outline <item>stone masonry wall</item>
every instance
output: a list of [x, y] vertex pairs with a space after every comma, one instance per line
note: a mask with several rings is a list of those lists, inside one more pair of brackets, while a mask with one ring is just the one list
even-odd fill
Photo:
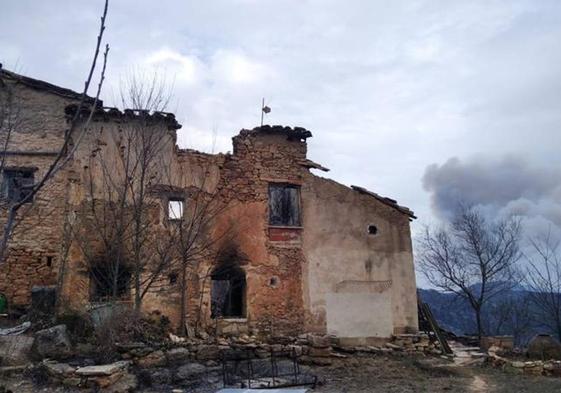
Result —
[[[62, 171], [36, 196], [32, 208], [25, 206], [20, 210], [18, 222], [11, 240], [6, 262], [0, 269], [0, 292], [5, 294], [12, 305], [24, 305], [29, 303], [31, 288], [36, 285], [55, 285], [58, 267], [63, 222], [68, 189], [67, 185], [67, 173]], [[7, 150], [11, 153], [5, 157], [5, 168], [18, 167], [35, 168], [34, 179], [40, 179], [54, 159], [54, 153], [60, 149], [62, 138], [67, 127], [64, 115], [64, 107], [73, 101], [70, 99], [27, 88], [17, 83], [6, 81], [8, 89], [13, 91], [18, 114], [17, 128], [12, 134]], [[6, 210], [2, 209], [0, 213], [0, 225], [4, 226], [6, 218]]]
[[[331, 181], [310, 174], [305, 139], [312, 135], [307, 130], [265, 126], [243, 131], [233, 138], [233, 154], [208, 154], [176, 148], [175, 129], [169, 127], [170, 145], [163, 151], [167, 184], [181, 190], [202, 189], [226, 207], [218, 216], [209, 236], [217, 238], [216, 248], [229, 247], [238, 252], [240, 265], [246, 276], [245, 316], [233, 322], [235, 329], [253, 334], [297, 334], [307, 331], [326, 332], [325, 294], [333, 292], [339, 283], [346, 280], [376, 280], [391, 281], [393, 316], [375, 316], [393, 319], [394, 333], [416, 330], [417, 321], [413, 311], [416, 307], [414, 278], [408, 216], [374, 199]], [[96, 117], [87, 136], [68, 169], [60, 174], [38, 195], [32, 211], [18, 228], [13, 240], [8, 261], [0, 273], [0, 289], [13, 304], [28, 304], [32, 285], [53, 285], [57, 282], [65, 219], [77, 213], [87, 197], [85, 174], [91, 164], [91, 158], [104, 151], [109, 161], [119, 155], [123, 123], [135, 115], [109, 110]], [[33, 118], [14, 140], [14, 148], [36, 153], [8, 156], [8, 165], [37, 167], [37, 179], [53, 158], [47, 151], [57, 151], [66, 126], [64, 108], [74, 100], [56, 94], [25, 88], [21, 93]], [[201, 261], [189, 271], [187, 315], [190, 326], [201, 326], [211, 333], [228, 325], [210, 318], [210, 274], [218, 261], [212, 259]], [[272, 182], [289, 184], [301, 187], [302, 227], [269, 226], [269, 186]], [[62, 290], [69, 305], [83, 307], [89, 303], [89, 276], [79, 247], [70, 248]], [[158, 310], [178, 326], [180, 293], [177, 284], [167, 283], [167, 276], [162, 279], [162, 289], [146, 296], [143, 306], [147, 312]], [[381, 231], [377, 237], [369, 238], [365, 232], [368, 223], [375, 223]], [[165, 221], [167, 202], [162, 198], [159, 225]], [[160, 114], [165, 121], [172, 119]]]
[[[259, 332], [301, 332], [303, 328], [303, 314], [301, 268], [304, 259], [300, 241], [272, 241], [269, 236], [268, 197], [268, 187], [270, 182], [279, 182], [301, 185], [305, 169], [299, 163], [306, 156], [306, 143], [299, 140], [288, 140], [286, 134], [270, 132], [269, 128], [250, 130], [242, 130], [239, 135], [233, 138], [234, 154], [225, 156], [219, 186], [221, 197], [229, 206], [221, 216], [216, 227], [226, 227], [231, 221], [236, 223], [230, 242], [247, 258], [242, 267], [246, 274], [247, 287], [246, 302], [247, 323], [250, 329]], [[217, 322], [210, 319], [210, 301], [209, 284], [205, 283], [202, 314], [208, 326], [212, 327]], [[201, 268], [201, 273], [209, 270], [210, 261]], [[295, 229], [299, 239], [301, 229]], [[192, 309], [196, 310], [197, 304], [192, 304]]]

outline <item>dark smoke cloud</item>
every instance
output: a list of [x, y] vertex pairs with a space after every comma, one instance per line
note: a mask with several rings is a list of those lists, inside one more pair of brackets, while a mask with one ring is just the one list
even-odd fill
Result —
[[518, 156], [508, 156], [500, 159], [481, 157], [463, 161], [457, 158], [450, 158], [443, 165], [433, 164], [427, 167], [422, 180], [424, 189], [430, 193], [432, 209], [438, 217], [445, 220], [450, 218], [460, 203], [478, 206], [491, 218], [512, 214], [518, 215], [524, 218], [526, 231], [541, 231], [552, 227], [557, 231], [561, 231], [561, 170], [557, 168], [541, 168], [533, 165]]

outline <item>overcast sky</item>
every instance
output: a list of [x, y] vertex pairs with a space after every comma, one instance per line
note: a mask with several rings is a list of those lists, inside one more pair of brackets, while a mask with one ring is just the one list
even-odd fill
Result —
[[[308, 127], [315, 135], [309, 142], [309, 157], [331, 169], [329, 176], [347, 185], [358, 184], [395, 199], [414, 210], [420, 218], [413, 228], [447, 217], [455, 199], [481, 204], [490, 212], [517, 211], [538, 226], [561, 225], [561, 0], [498, 1], [250, 0], [199, 1], [173, 0], [112, 0], [105, 39], [111, 46], [104, 102], [112, 105], [121, 79], [132, 67], [158, 70], [174, 80], [175, 96], [174, 110], [183, 125], [178, 138], [181, 145], [209, 151], [216, 133], [215, 151], [231, 151], [231, 137], [241, 129], [259, 124], [261, 97], [272, 109], [266, 123]], [[8, 68], [16, 67], [24, 74], [77, 90], [81, 88], [93, 49], [102, 0], [4, 0], [0, 14], [0, 61]]]

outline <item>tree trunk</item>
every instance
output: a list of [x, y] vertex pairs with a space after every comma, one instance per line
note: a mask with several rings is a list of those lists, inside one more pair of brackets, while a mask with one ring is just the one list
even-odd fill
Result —
[[16, 216], [16, 212], [12, 207], [8, 211], [8, 216], [4, 228], [4, 232], [1, 240], [0, 247], [0, 265], [5, 261], [9, 242], [11, 236], [15, 221]]
[[188, 332], [186, 320], [186, 301], [187, 293], [186, 295], [187, 283], [187, 272], [186, 263], [183, 261], [181, 276], [181, 284], [180, 288], [181, 292], [180, 311], [180, 324], [178, 328], [178, 335], [183, 336], [188, 336]]
[[484, 334], [481, 317], [481, 308], [476, 308], [474, 309], [475, 313], [477, 326], [478, 340], [480, 342], [482, 337]]

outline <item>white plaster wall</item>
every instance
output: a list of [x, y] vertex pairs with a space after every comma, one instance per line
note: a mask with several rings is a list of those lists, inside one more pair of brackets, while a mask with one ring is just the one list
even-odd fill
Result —
[[326, 294], [326, 309], [327, 333], [340, 337], [348, 338], [365, 337], [389, 337], [393, 332], [391, 297], [390, 291], [382, 293], [330, 293]]
[[[303, 269], [303, 283], [304, 305], [307, 313], [306, 330], [324, 332], [331, 328], [328, 321], [330, 306], [327, 301], [336, 290], [337, 284], [343, 281], [371, 282], [376, 281], [392, 281], [391, 288], [386, 291], [383, 296], [392, 298], [382, 308], [378, 308], [377, 315], [383, 314], [392, 324], [392, 329], [388, 334], [387, 325], [381, 325], [380, 331], [384, 331], [387, 337], [394, 333], [412, 332], [418, 329], [416, 288], [409, 223], [409, 217], [367, 195], [361, 194], [349, 188], [330, 180], [311, 175], [306, 177], [302, 190], [303, 218], [303, 249], [307, 260]], [[378, 229], [378, 234], [373, 236], [367, 233], [368, 224], [375, 224]], [[365, 295], [356, 299], [360, 303], [371, 295]], [[348, 303], [349, 309], [362, 307]]]

